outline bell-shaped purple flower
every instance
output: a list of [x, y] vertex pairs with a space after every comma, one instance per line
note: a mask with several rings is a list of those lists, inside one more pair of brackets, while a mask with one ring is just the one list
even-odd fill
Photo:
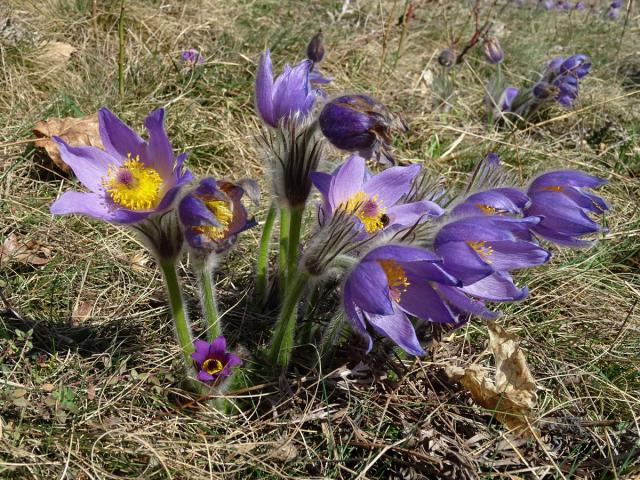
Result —
[[314, 105], [317, 94], [310, 86], [309, 73], [312, 66], [312, 60], [305, 60], [299, 63], [292, 68], [286, 64], [284, 68], [283, 73], [273, 80], [272, 66], [269, 49], [260, 56], [256, 77], [255, 94], [255, 100], [258, 113], [264, 122], [271, 127], [277, 127], [281, 121], [287, 121], [298, 115], [304, 117], [310, 112]]
[[486, 60], [491, 64], [497, 64], [501, 63], [504, 59], [504, 53], [502, 48], [497, 38], [493, 37], [489, 37], [484, 40], [483, 45], [483, 49]]
[[601, 231], [601, 227], [589, 217], [589, 213], [600, 215], [609, 209], [607, 203], [600, 197], [585, 190], [598, 187], [606, 183], [606, 180], [578, 171], [570, 170], [563, 170], [549, 172], [539, 176], [531, 184], [528, 190], [528, 194], [531, 199], [531, 203], [525, 210], [525, 214], [539, 216], [543, 219], [530, 229], [539, 236], [560, 245], [574, 247], [589, 246], [594, 242], [580, 239], [581, 236]]
[[190, 247], [199, 251], [220, 253], [228, 249], [235, 241], [239, 233], [258, 224], [253, 218], [249, 219], [246, 209], [241, 200], [246, 191], [239, 185], [224, 181], [217, 181], [210, 176], [200, 181], [199, 185], [181, 200], [178, 210], [179, 218], [182, 225], [185, 238]]
[[356, 153], [365, 158], [370, 158], [374, 156], [379, 160], [386, 161], [393, 164], [394, 160], [390, 153], [391, 134], [394, 118], [385, 106], [366, 95], [359, 95], [346, 95], [333, 99], [325, 105], [319, 117], [319, 124], [322, 132], [329, 142], [339, 149]]
[[155, 110], [145, 118], [145, 125], [149, 134], [149, 140], [145, 141], [105, 107], [99, 110], [99, 131], [105, 150], [90, 146], [72, 147], [58, 137], [52, 137], [59, 145], [60, 154], [64, 162], [70, 166], [78, 179], [90, 192], [64, 192], [50, 207], [50, 212], [57, 215], [80, 214], [118, 224], [132, 224], [140, 222], [150, 216], [168, 209], [181, 187], [192, 179], [191, 172], [182, 169], [186, 154], [174, 157], [172, 146], [164, 129], [164, 109]]
[[210, 343], [199, 339], [194, 341], [195, 352], [191, 356], [194, 361], [197, 371], [197, 378], [203, 382], [212, 384], [218, 382], [231, 375], [234, 368], [242, 364], [242, 360], [235, 354], [227, 351], [226, 344], [226, 340], [224, 336], [219, 336]]
[[447, 271], [461, 280], [465, 286], [475, 283], [497, 272], [507, 272], [544, 264], [552, 255], [533, 241], [529, 230], [540, 222], [540, 217], [515, 218], [496, 216], [475, 216], [455, 220], [443, 226], [436, 235], [434, 242], [435, 251], [444, 261], [443, 266]]
[[504, 89], [498, 100], [497, 105], [497, 110], [500, 112], [513, 112], [513, 103], [520, 91], [518, 87], [509, 86]]
[[371, 235], [388, 228], [410, 226], [443, 213], [443, 209], [433, 202], [425, 200], [401, 205], [400, 201], [407, 192], [420, 169], [419, 165], [391, 167], [376, 175], [371, 175], [367, 170], [364, 158], [353, 155], [332, 173], [312, 172], [311, 179], [324, 198], [320, 210], [320, 220], [322, 224], [339, 209], [351, 214], [365, 233]]
[[496, 315], [486, 309], [483, 303], [469, 298], [459, 287], [459, 281], [444, 270], [438, 257], [429, 251], [419, 248], [401, 245], [386, 245], [377, 248], [366, 254], [348, 276], [344, 284], [343, 303], [348, 318], [356, 331], [363, 335], [369, 341], [369, 351], [372, 345], [371, 338], [367, 331], [367, 326], [371, 326], [376, 332], [389, 338], [410, 354], [423, 356], [424, 352], [418, 340], [413, 326], [407, 314], [432, 322], [459, 324], [466, 320], [469, 314], [491, 317]]

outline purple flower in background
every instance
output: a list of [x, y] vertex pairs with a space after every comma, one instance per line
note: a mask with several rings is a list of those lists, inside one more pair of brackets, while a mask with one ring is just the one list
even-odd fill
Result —
[[192, 48], [182, 52], [181, 57], [184, 62], [190, 65], [203, 64], [206, 62], [199, 50]]
[[373, 176], [367, 171], [364, 158], [353, 155], [331, 174], [320, 172], [312, 172], [311, 179], [324, 198], [320, 210], [320, 218], [322, 223], [340, 209], [352, 214], [367, 234], [372, 235], [388, 228], [410, 226], [418, 222], [443, 213], [443, 209], [433, 202], [425, 200], [406, 204], [398, 204], [403, 195], [408, 191], [413, 180], [420, 171], [420, 165], [413, 165], [405, 167], [391, 167], [378, 174]]
[[555, 4], [554, 0], [541, 0], [540, 3], [541, 6], [546, 9], [549, 10], [554, 8], [554, 4]]
[[550, 253], [533, 242], [529, 230], [540, 222], [540, 217], [515, 218], [496, 216], [475, 216], [455, 220], [443, 226], [436, 235], [434, 242], [435, 251], [444, 261], [443, 266], [447, 271], [461, 280], [465, 286], [475, 283], [497, 272], [505, 272], [544, 264], [550, 257]]
[[621, 11], [619, 8], [610, 7], [607, 11], [607, 18], [611, 19], [612, 20], [616, 20], [620, 17]]
[[578, 78], [569, 74], [558, 76], [554, 81], [553, 85], [556, 89], [556, 94], [554, 98], [562, 105], [568, 107], [572, 105], [578, 95]]
[[583, 54], [575, 54], [564, 60], [558, 67], [558, 73], [566, 75], [572, 75], [578, 78], [581, 78], [585, 76], [589, 73], [591, 66], [588, 56]]
[[304, 60], [292, 68], [286, 64], [284, 68], [283, 73], [273, 80], [272, 66], [269, 49], [265, 53], [261, 54], [256, 78], [255, 91], [255, 100], [258, 113], [264, 122], [274, 128], [282, 121], [290, 120], [297, 114], [305, 116], [310, 112], [314, 105], [317, 94], [310, 86], [309, 74], [312, 64], [312, 60]]
[[465, 198], [463, 202], [455, 206], [452, 211], [452, 215], [459, 216], [498, 215], [520, 215], [525, 207], [529, 202], [527, 195], [519, 189], [506, 187], [496, 188], [474, 193]]
[[182, 154], [175, 158], [171, 144], [164, 129], [164, 109], [152, 111], [144, 121], [149, 135], [148, 143], [105, 107], [99, 110], [99, 131], [105, 151], [92, 146], [72, 147], [56, 136], [52, 138], [59, 144], [60, 154], [65, 163], [69, 165], [79, 180], [90, 192], [64, 192], [50, 207], [51, 213], [60, 215], [77, 213], [118, 224], [133, 224], [169, 208], [180, 188], [192, 179], [191, 173], [182, 167], [187, 154]]
[[489, 37], [484, 40], [483, 45], [484, 54], [487, 61], [491, 64], [498, 64], [502, 62], [504, 58], [504, 53], [502, 48], [497, 38], [493, 37]]
[[575, 4], [574, 8], [577, 10], [582, 10], [586, 9], [586, 7], [585, 3], [581, 1], [577, 1]]
[[498, 116], [502, 113], [509, 112], [513, 112], [513, 103], [520, 91], [520, 88], [510, 86], [506, 87], [500, 95], [494, 107], [494, 115]]
[[207, 383], [213, 383], [230, 376], [234, 368], [242, 364], [241, 359], [235, 354], [227, 351], [226, 346], [226, 340], [224, 336], [219, 336], [210, 343], [199, 339], [194, 341], [195, 352], [191, 356], [196, 366], [198, 379]]
[[615, 0], [610, 4], [610, 8], [621, 8], [623, 3], [622, 0]]
[[245, 208], [241, 201], [245, 191], [240, 185], [224, 181], [217, 181], [210, 177], [208, 177], [200, 181], [199, 185], [181, 200], [178, 210], [185, 238], [192, 248], [209, 252], [213, 251], [220, 253], [230, 247], [235, 241], [238, 234], [243, 231], [258, 224], [253, 218], [249, 219]]
[[366, 95], [358, 95], [346, 95], [333, 99], [325, 105], [319, 117], [319, 123], [323, 134], [337, 148], [350, 152], [356, 152], [363, 157], [368, 158], [375, 156], [378, 160], [382, 156], [393, 165], [394, 161], [389, 152], [391, 140], [391, 131], [394, 118], [386, 107]]
[[398, 245], [386, 245], [374, 249], [365, 255], [355, 268], [349, 274], [344, 284], [343, 303], [347, 316], [354, 328], [368, 340], [370, 350], [373, 342], [367, 331], [367, 324], [378, 333], [389, 338], [410, 354], [423, 356], [424, 352], [418, 340], [413, 326], [406, 314], [413, 315], [421, 319], [441, 323], [461, 323], [459, 317], [461, 313], [491, 317], [496, 315], [487, 310], [482, 302], [472, 300], [456, 287], [460, 283], [440, 266], [440, 259], [429, 251], [414, 247]]
[[581, 236], [601, 231], [601, 227], [589, 217], [588, 213], [599, 215], [603, 214], [609, 208], [606, 202], [600, 197], [584, 190], [598, 187], [606, 183], [606, 180], [578, 171], [566, 170], [548, 172], [541, 175], [532, 182], [528, 190], [528, 194], [531, 199], [531, 203], [525, 210], [525, 215], [536, 215], [542, 218], [540, 222], [530, 229], [539, 236], [560, 245], [575, 247], [589, 246], [594, 242], [580, 239]]

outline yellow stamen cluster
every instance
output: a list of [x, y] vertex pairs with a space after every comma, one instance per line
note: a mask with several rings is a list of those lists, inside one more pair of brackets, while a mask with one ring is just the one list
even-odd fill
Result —
[[352, 196], [344, 203], [339, 206], [349, 213], [352, 213], [361, 220], [367, 233], [374, 234], [386, 227], [384, 220], [386, 209], [380, 206], [379, 197], [377, 194], [372, 197], [368, 197], [364, 192], [360, 191]]
[[489, 258], [493, 253], [493, 247], [489, 246], [486, 246], [486, 241], [469, 241], [465, 242], [482, 258], [482, 260], [489, 264], [493, 263]]
[[485, 214], [487, 215], [491, 215], [495, 214], [500, 211], [496, 208], [488, 205], [479, 203], [476, 203], [475, 206], [479, 209]]
[[563, 187], [558, 185], [549, 185], [551, 186], [546, 186], [542, 188], [542, 190], [553, 191], [557, 192], [561, 192], [563, 191]]
[[209, 358], [204, 361], [202, 365], [203, 370], [210, 375], [218, 374], [224, 367], [221, 361], [217, 359]]
[[205, 197], [200, 197], [206, 207], [216, 218], [222, 226], [198, 226], [192, 227], [196, 233], [203, 234], [212, 240], [217, 241], [223, 239], [227, 230], [227, 229], [233, 218], [233, 213], [228, 202], [223, 200], [213, 199], [209, 199]]
[[392, 298], [399, 303], [402, 293], [406, 292], [407, 288], [410, 284], [406, 275], [406, 273], [400, 264], [394, 260], [377, 260], [377, 262], [382, 268], [386, 276]]
[[159, 173], [154, 169], [144, 165], [140, 160], [138, 155], [133, 159], [129, 153], [128, 158], [121, 166], [111, 166], [103, 182], [106, 191], [115, 203], [132, 211], [150, 210], [156, 207], [162, 198], [160, 194], [163, 181]]

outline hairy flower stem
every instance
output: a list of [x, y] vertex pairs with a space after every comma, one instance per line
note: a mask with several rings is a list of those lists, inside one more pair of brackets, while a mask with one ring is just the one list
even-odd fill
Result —
[[275, 203], [272, 203], [267, 214], [264, 225], [260, 242], [257, 266], [256, 293], [256, 297], [261, 306], [265, 305], [267, 301], [268, 289], [268, 259], [269, 249], [274, 223], [277, 212], [277, 207]]
[[280, 234], [279, 243], [280, 247], [279, 254], [279, 287], [280, 295], [282, 302], [286, 297], [287, 290], [288, 258], [288, 254], [290, 233], [291, 215], [291, 210], [286, 206], [280, 206]]
[[304, 211], [304, 205], [300, 206], [294, 207], [291, 210], [289, 237], [287, 268], [287, 275], [290, 280], [297, 270], [299, 245], [301, 235], [302, 223]]
[[207, 323], [207, 337], [210, 342], [222, 334], [215, 294], [215, 288], [213, 274], [213, 268], [204, 265], [199, 271], [199, 280], [201, 291], [201, 301], [205, 318]]
[[191, 332], [183, 302], [183, 298], [178, 280], [176, 269], [176, 260], [165, 260], [160, 262], [160, 266], [164, 277], [166, 289], [169, 297], [169, 303], [176, 330], [177, 337], [182, 350], [187, 371], [191, 374], [193, 369], [192, 365], [193, 363], [191, 355], [194, 351], [193, 341]]
[[276, 324], [269, 353], [269, 357], [272, 363], [280, 368], [284, 371], [288, 364], [291, 356], [291, 352], [294, 345], [294, 333], [299, 300], [309, 280], [309, 274], [305, 271], [296, 274], [290, 281], [290, 287], [288, 291]]

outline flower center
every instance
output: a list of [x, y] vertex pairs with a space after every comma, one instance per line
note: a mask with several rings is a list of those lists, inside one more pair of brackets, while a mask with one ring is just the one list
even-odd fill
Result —
[[202, 365], [203, 370], [210, 375], [218, 374], [224, 367], [221, 361], [217, 359], [209, 358], [204, 361]]
[[402, 293], [406, 292], [407, 288], [410, 284], [406, 275], [406, 273], [400, 264], [394, 260], [377, 260], [377, 262], [382, 268], [386, 276], [390, 291], [390, 296], [395, 302], [399, 302], [401, 297]]
[[224, 238], [229, 225], [233, 218], [233, 213], [228, 202], [224, 200], [212, 199], [201, 196], [199, 198], [207, 208], [216, 218], [221, 225], [222, 226], [207, 225], [209, 226], [198, 226], [192, 227], [195, 232], [206, 235], [209, 238], [215, 242]]
[[106, 191], [115, 203], [131, 210], [149, 210], [155, 208], [160, 201], [160, 192], [163, 181], [159, 173], [152, 168], [148, 167], [141, 163], [138, 154], [134, 159], [129, 152], [125, 162], [119, 167], [111, 166], [103, 182]]
[[498, 210], [498, 209], [485, 204], [477, 203], [474, 205], [479, 209], [485, 214], [488, 215], [492, 215], [499, 211]]
[[377, 194], [372, 197], [368, 197], [365, 193], [361, 191], [350, 197], [345, 203], [341, 204], [342, 208], [349, 213], [352, 213], [361, 220], [367, 233], [372, 234], [376, 233], [386, 227], [388, 223], [388, 218], [385, 213], [386, 209], [382, 207]]
[[490, 246], [486, 246], [486, 241], [469, 241], [465, 242], [482, 258], [482, 260], [489, 264], [493, 263], [489, 258], [493, 253], [493, 248]]
[[553, 191], [557, 192], [561, 192], [563, 191], [563, 187], [558, 185], [549, 185], [551, 186], [546, 186], [542, 188], [542, 190]]

